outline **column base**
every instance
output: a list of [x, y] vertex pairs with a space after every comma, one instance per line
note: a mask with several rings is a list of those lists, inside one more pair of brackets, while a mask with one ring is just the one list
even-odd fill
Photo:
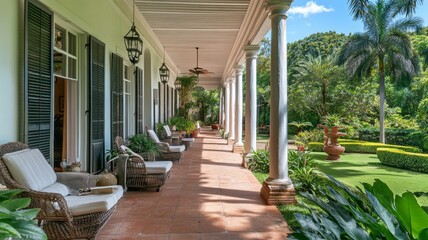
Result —
[[264, 181], [262, 184], [261, 192], [260, 193], [262, 198], [263, 198], [267, 205], [291, 204], [293, 204], [297, 203], [297, 201], [295, 195], [295, 191], [294, 187], [292, 183], [288, 184], [280, 183], [275, 183]]
[[249, 167], [249, 163], [252, 158], [252, 154], [250, 153], [244, 153], [242, 156], [242, 162], [241, 166], [245, 168], [248, 168]]
[[244, 146], [242, 142], [241, 143], [237, 142], [236, 141], [233, 145], [233, 149], [232, 152], [235, 153], [243, 153], [244, 151]]

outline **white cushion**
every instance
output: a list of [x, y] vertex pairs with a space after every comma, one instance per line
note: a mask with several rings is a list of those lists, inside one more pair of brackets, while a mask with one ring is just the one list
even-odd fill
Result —
[[100, 212], [106, 211], [111, 209], [120, 199], [123, 195], [123, 188], [119, 184], [114, 186], [98, 187], [95, 188], [109, 188], [114, 187], [114, 192], [110, 194], [90, 194], [82, 196], [69, 196], [65, 197], [68, 206], [73, 216], [77, 216], [91, 213]]
[[194, 142], [195, 140], [195, 138], [182, 138], [181, 141], [188, 142]]
[[173, 163], [170, 161], [155, 161], [153, 162], [145, 162], [146, 168], [146, 173], [149, 174], [163, 174], [171, 170]]
[[57, 182], [45, 188], [40, 190], [42, 192], [54, 193], [58, 193], [62, 195], [63, 196], [67, 196], [69, 193], [69, 188], [65, 185]]
[[152, 139], [153, 140], [157, 143], [160, 143], [160, 141], [156, 133], [152, 130], [147, 130], [147, 131], [149, 135]]
[[183, 145], [180, 145], [176, 146], [169, 146], [169, 150], [172, 152], [181, 152], [185, 151], [185, 146]]
[[165, 125], [163, 126], [165, 130], [168, 137], [172, 137], [172, 133], [168, 125]]
[[57, 177], [54, 171], [42, 154], [39, 149], [29, 149], [27, 150], [9, 153], [6, 154], [2, 157], [12, 176], [15, 181], [24, 186], [30, 189], [34, 190], [39, 191], [55, 183], [57, 179]]

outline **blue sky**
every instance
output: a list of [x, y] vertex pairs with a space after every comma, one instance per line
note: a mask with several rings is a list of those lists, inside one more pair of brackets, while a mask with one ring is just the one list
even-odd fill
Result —
[[[304, 38], [314, 33], [321, 32], [333, 31], [346, 34], [363, 31], [363, 24], [359, 21], [353, 21], [352, 17], [349, 14], [347, 0], [314, 0], [310, 1], [306, 0], [295, 0], [292, 5], [288, 13], [287, 26], [287, 42], [293, 42]], [[424, 26], [428, 26], [428, 0], [425, 0], [423, 5], [419, 5], [415, 15], [424, 18]]]

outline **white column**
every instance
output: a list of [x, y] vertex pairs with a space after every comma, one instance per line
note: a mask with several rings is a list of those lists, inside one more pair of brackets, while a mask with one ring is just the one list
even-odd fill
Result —
[[226, 81], [224, 86], [225, 92], [225, 101], [224, 105], [225, 111], [224, 110], [225, 117], [224, 115], [225, 121], [225, 132], [229, 134], [230, 130], [230, 114], [229, 110], [230, 106], [230, 90], [228, 81]]
[[244, 152], [249, 154], [252, 150], [256, 150], [257, 123], [257, 54], [259, 49], [259, 45], [247, 45], [244, 49], [246, 52], [246, 97], [245, 101], [246, 105], [245, 118], [245, 141]]
[[223, 89], [225, 88], [221, 87], [220, 89], [219, 100], [219, 105], [218, 118], [218, 122], [219, 126], [223, 126]]
[[235, 139], [235, 100], [236, 102], [235, 95], [236, 92], [235, 87], [235, 79], [231, 78], [230, 80], [229, 78], [230, 90], [230, 100], [229, 119], [229, 139], [232, 141], [236, 140]]
[[242, 77], [243, 69], [244, 69], [242, 65], [238, 65], [235, 67], [236, 75], [236, 89], [235, 110], [235, 147], [243, 147], [242, 136], [242, 131], [243, 105], [243, 96]]
[[270, 11], [271, 27], [271, 75], [270, 84], [271, 88], [270, 113], [270, 154], [269, 177], [263, 184], [261, 192], [262, 196], [268, 204], [292, 203], [296, 202], [294, 188], [288, 174], [288, 153], [287, 124], [288, 109], [287, 94], [287, 54], [286, 31], [286, 13], [290, 6], [293, 0], [266, 0], [267, 6]]

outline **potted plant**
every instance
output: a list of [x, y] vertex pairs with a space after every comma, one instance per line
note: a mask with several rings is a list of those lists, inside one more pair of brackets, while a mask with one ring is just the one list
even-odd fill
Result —
[[160, 151], [158, 146], [149, 136], [141, 134], [140, 134], [129, 137], [128, 143], [128, 147], [133, 151], [137, 153], [148, 153], [152, 155], [154, 157], [159, 155]]

